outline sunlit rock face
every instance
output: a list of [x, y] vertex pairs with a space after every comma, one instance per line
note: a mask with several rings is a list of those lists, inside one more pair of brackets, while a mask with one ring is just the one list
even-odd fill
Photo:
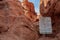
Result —
[[23, 0], [22, 5], [22, 7], [25, 13], [24, 14], [30, 19], [32, 20], [30, 21], [35, 21], [37, 16], [35, 12], [34, 5], [33, 3], [28, 1], [29, 0]]
[[[40, 13], [44, 16], [46, 16], [43, 14], [47, 14], [45, 15], [48, 16], [47, 13], [50, 7], [50, 3], [51, 5], [50, 0], [41, 0], [40, 5], [40, 11], [41, 9]], [[51, 15], [50, 13], [49, 15]]]
[[[56, 13], [59, 13], [59, 7], [60, 7], [60, 4], [59, 3], [60, 3], [60, 1], [57, 0], [54, 1], [54, 0], [48, 0], [48, 1], [45, 0], [46, 1], [43, 0], [40, 2], [40, 9], [41, 9], [40, 13], [45, 16], [44, 14], [46, 14], [47, 17], [49, 15], [50, 16], [52, 15], [53, 12], [56, 14]], [[49, 14], [47, 15], [47, 13]], [[46, 6], [45, 5], [46, 5]], [[57, 6], [58, 5], [58, 6]], [[48, 12], [49, 12], [49, 13]]]
[[20, 2], [17, 0], [13, 1], [15, 0], [0, 0], [0, 32], [3, 32], [8, 30], [8, 26], [9, 22], [8, 16], [18, 16], [23, 13], [23, 10], [22, 10]]
[[20, 1], [16, 0], [2, 0], [4, 1], [0, 1], [0, 40], [38, 40], [38, 36], [39, 38], [38, 34], [37, 30], [38, 31], [36, 27], [37, 26], [33, 26], [35, 25], [30, 21], [31, 20], [22, 13], [24, 13], [21, 5]]
[[49, 0], [40, 0], [40, 4], [42, 4], [44, 1], [44, 7], [46, 7]]
[[46, 17], [51, 17], [53, 30], [53, 34], [51, 35], [55, 35], [53, 36], [58, 38], [57, 39], [58, 40], [58, 39], [60, 40], [60, 38], [59, 38], [60, 36], [56, 36], [57, 35], [60, 33], [59, 29], [60, 31], [60, 23], [59, 25], [60, 21], [60, 0], [50, 0], [48, 1], [47, 2], [45, 7], [44, 4], [44, 0], [40, 5], [40, 10], [41, 16]]
[[[33, 24], [31, 23], [31, 21], [29, 21], [29, 19], [26, 17], [22, 15], [18, 17], [15, 16], [10, 16], [8, 17], [8, 21], [6, 20], [5, 21], [9, 22], [7, 24], [5, 23], [5, 26], [4, 26], [4, 24], [2, 24], [3, 26], [1, 26], [0, 28], [3, 27], [4, 29], [0, 29], [0, 40], [38, 40], [38, 34], [35, 26], [33, 26]], [[5, 29], [6, 26], [8, 27]], [[2, 18], [3, 19], [3, 18]], [[2, 22], [3, 23], [3, 22]], [[8, 29], [7, 29], [8, 28]], [[1, 31], [2, 30], [2, 31]]]
[[[7, 12], [4, 14], [9, 15], [13, 15], [17, 16], [23, 13], [23, 12], [20, 1], [16, 0], [4, 0], [6, 1], [3, 0], [1, 1], [0, 2], [0, 12], [1, 12], [3, 13], [0, 13], [0, 15], [4, 15], [3, 12], [1, 11]], [[3, 7], [3, 11], [2, 9]]]

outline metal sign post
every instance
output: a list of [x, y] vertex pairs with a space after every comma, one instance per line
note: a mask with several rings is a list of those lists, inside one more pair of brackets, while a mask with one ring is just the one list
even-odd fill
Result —
[[45, 37], [45, 34], [52, 34], [52, 30], [51, 19], [50, 17], [41, 17], [39, 21], [39, 31], [41, 35], [42, 33]]

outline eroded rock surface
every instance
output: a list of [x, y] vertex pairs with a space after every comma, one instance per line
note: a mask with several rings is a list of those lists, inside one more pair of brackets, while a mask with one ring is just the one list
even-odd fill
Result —
[[[26, 15], [23, 14], [25, 12], [23, 11], [21, 4], [18, 0], [4, 0], [0, 2], [1, 5], [0, 6], [1, 9], [0, 9], [0, 40], [38, 40], [38, 37], [40, 37], [38, 35], [37, 29], [36, 26], [35, 27], [31, 20], [28, 17], [26, 17]], [[4, 4], [2, 5], [2, 4]], [[3, 5], [5, 5], [3, 6]], [[2, 8], [1, 7], [2, 7]]]
[[[38, 40], [38, 33], [35, 26], [33, 26], [33, 24], [29, 21], [30, 20], [25, 17], [26, 16], [21, 15], [20, 17], [18, 16], [19, 17], [9, 16], [8, 19], [8, 25], [6, 24], [4, 24], [8, 26], [4, 27], [6, 26], [3, 26], [3, 30], [1, 27], [0, 34], [0, 39], [3, 40]], [[4, 25], [3, 23], [2, 25]], [[3, 19], [3, 18], [2, 17], [2, 19]], [[7, 30], [7, 28], [8, 28], [8, 29]], [[2, 31], [1, 32], [1, 30], [2, 30]]]
[[[60, 1], [58, 0], [47, 0], [49, 1], [46, 0], [47, 4], [46, 2], [46, 6], [44, 6], [44, 2], [46, 1], [42, 0], [44, 1], [41, 1], [40, 8], [41, 16], [46, 17], [51, 17], [52, 22], [53, 34], [52, 34], [55, 38], [56, 36], [56, 35], [60, 33], [59, 29], [60, 31], [60, 23], [59, 25], [60, 21]], [[60, 36], [56, 39], [59, 40], [60, 40], [59, 38]]]
[[30, 18], [31, 21], [35, 21], [37, 16], [37, 15], [35, 11], [34, 4], [33, 3], [28, 1], [29, 0], [23, 0], [22, 5], [22, 7], [25, 13], [24, 14], [29, 18]]

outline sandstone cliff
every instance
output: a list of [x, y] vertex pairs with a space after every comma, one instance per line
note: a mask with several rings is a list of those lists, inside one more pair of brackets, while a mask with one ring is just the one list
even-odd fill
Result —
[[33, 3], [28, 1], [28, 0], [22, 2], [22, 7], [24, 11], [26, 16], [32, 20], [30, 21], [35, 21], [37, 16], [36, 12], [35, 11], [34, 4]]
[[[29, 19], [22, 15], [17, 17], [15, 16], [8, 16], [8, 17], [6, 20], [5, 17], [0, 17], [1, 20], [0, 20], [1, 25], [0, 23], [0, 30], [1, 28], [0, 33], [0, 40], [38, 40], [38, 33], [35, 26], [32, 26], [34, 25], [30, 22], [32, 21], [29, 21]], [[4, 22], [1, 21], [4, 20]], [[1, 19], [1, 18], [2, 18], [3, 19]], [[8, 19], [8, 22], [7, 20]], [[6, 22], [8, 23], [5, 23]]]
[[[44, 1], [45, 0], [41, 1], [40, 6], [40, 10], [41, 16], [45, 17], [49, 17], [47, 16], [51, 17], [53, 30], [53, 34], [51, 34], [55, 37], [53, 38], [58, 38], [55, 40], [60, 40], [60, 37], [59, 39], [60, 36], [57, 36], [60, 32], [59, 29], [60, 31], [60, 23], [59, 25], [60, 21], [59, 22], [60, 18], [60, 1], [58, 0], [48, 0]], [[46, 4], [43, 3], [46, 2]], [[55, 39], [50, 39], [53, 40]], [[51, 35], [50, 37], [52, 37]]]
[[17, 0], [4, 0], [0, 1], [0, 40], [38, 40], [38, 36], [39, 38], [38, 34], [37, 30], [38, 31], [36, 27], [35, 25], [34, 27], [34, 25], [30, 20], [27, 16], [26, 18], [26, 15], [23, 14], [24, 12], [21, 5], [21, 4], [22, 3]]

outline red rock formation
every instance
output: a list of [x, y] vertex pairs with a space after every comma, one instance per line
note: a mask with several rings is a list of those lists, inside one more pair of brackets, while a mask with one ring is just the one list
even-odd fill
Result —
[[32, 2], [28, 2], [28, 0], [23, 0], [22, 5], [24, 11], [26, 16], [33, 21], [35, 21], [37, 16], [35, 12], [34, 5]]
[[[32, 21], [28, 21], [30, 20], [26, 18], [28, 17], [26, 17], [22, 15], [18, 17], [14, 16], [9, 16], [8, 19], [8, 26], [7, 24], [5, 25], [9, 28], [5, 31], [1, 31], [0, 36], [1, 40], [38, 40], [38, 34], [35, 26], [32, 26], [34, 25], [30, 22]], [[6, 27], [4, 26], [3, 26], [4, 28]], [[1, 29], [4, 30], [6, 29]], [[4, 25], [3, 23], [2, 25]], [[2, 17], [2, 19], [3, 19], [3, 18]], [[6, 20], [5, 19], [5, 21], [6, 21]]]
[[[40, 7], [40, 11], [42, 16], [45, 17], [49, 17], [47, 16], [51, 17], [52, 21], [53, 32], [53, 36], [54, 34], [56, 38], [56, 35], [60, 33], [59, 29], [60, 31], [60, 23], [59, 25], [60, 21], [60, 1], [58, 0], [50, 0], [48, 1], [47, 2], [45, 7], [44, 5], [44, 1], [41, 2]], [[59, 35], [59, 37], [60, 37], [60, 36]], [[60, 39], [59, 38], [59, 40], [60, 40]]]
[[[14, 15], [12, 16], [18, 16], [23, 13], [23, 10], [22, 10], [20, 2], [16, 0], [17, 1], [9, 0], [4, 0], [6, 1], [2, 0], [0, 2], [0, 20], [1, 18], [0, 23], [0, 32], [5, 31], [9, 28], [7, 28], [8, 23], [9, 19], [8, 21], [8, 16]], [[21, 9], [21, 10], [20, 11], [20, 9]]]
[[34, 25], [29, 19], [29, 18], [24, 15], [23, 12], [20, 2], [17, 0], [5, 0], [7, 1], [4, 0], [2, 1], [0, 1], [0, 40], [38, 40], [38, 34], [37, 29]]
[[[0, 9], [2, 5], [4, 7], [3, 10], [0, 10], [1, 11], [5, 10], [3, 11], [7, 13], [5, 14], [12, 15], [19, 16], [19, 15], [23, 13], [23, 12], [20, 1], [16, 0], [15, 1], [13, 0], [7, 0], [3, 1], [4, 0], [0, 1]], [[1, 15], [3, 15], [3, 13], [0, 14]], [[21, 10], [20, 11], [20, 9], [21, 9]]]

